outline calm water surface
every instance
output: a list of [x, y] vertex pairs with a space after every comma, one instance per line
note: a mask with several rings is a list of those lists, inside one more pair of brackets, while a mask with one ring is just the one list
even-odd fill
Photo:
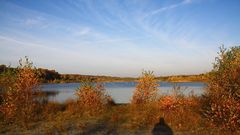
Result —
[[[117, 104], [118, 103], [129, 103], [130, 101], [136, 86], [137, 82], [106, 82], [108, 83], [104, 83], [104, 85], [106, 89], [107, 94], [111, 96]], [[201, 95], [204, 93], [204, 89], [206, 85], [205, 83], [201, 82], [186, 82], [176, 83], [162, 82], [158, 82], [160, 85], [159, 90], [159, 94], [163, 95], [167, 95], [173, 93], [174, 86], [179, 86], [180, 88], [179, 92], [187, 96], [192, 94], [197, 95]], [[49, 97], [49, 100], [59, 102], [63, 102], [69, 99], [76, 99], [76, 97], [74, 94], [76, 90], [80, 85], [80, 83], [65, 83], [61, 84], [47, 84], [41, 85], [43, 91], [49, 91], [58, 92], [58, 94]]]

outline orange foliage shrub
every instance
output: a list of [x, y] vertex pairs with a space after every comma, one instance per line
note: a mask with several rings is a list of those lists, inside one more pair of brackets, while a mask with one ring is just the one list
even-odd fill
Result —
[[170, 95], [171, 96], [164, 96], [159, 99], [158, 104], [161, 110], [174, 110], [180, 107], [189, 107], [198, 105], [198, 101], [192, 98], [188, 97], [178, 97]]
[[83, 83], [80, 88], [76, 91], [76, 94], [78, 97], [77, 103], [80, 108], [81, 109], [87, 114], [91, 116], [102, 113], [106, 108], [106, 106], [108, 102], [109, 98], [105, 93], [105, 89], [103, 85], [98, 83], [94, 84], [90, 83]]
[[229, 129], [234, 130], [239, 128], [240, 126], [240, 102], [229, 96], [224, 95], [220, 94], [216, 94], [218, 95], [213, 95], [210, 97], [205, 97], [203, 104], [204, 114], [208, 120], [212, 122], [213, 125], [222, 127], [224, 129]]
[[208, 84], [207, 93], [204, 97], [202, 106], [204, 114], [208, 120], [212, 122], [213, 125], [219, 126], [224, 129], [228, 129], [235, 130], [240, 128], [240, 47], [233, 47], [229, 49], [220, 48], [220, 52], [214, 64], [213, 70], [209, 73], [208, 80]]
[[228, 50], [224, 48], [220, 48], [219, 56], [217, 57], [213, 67], [213, 70], [209, 73], [208, 80], [208, 93], [211, 94], [217, 93], [221, 93], [229, 95], [237, 100], [239, 100], [240, 102], [240, 46], [236, 47], [233, 47]]
[[155, 79], [155, 75], [154, 77], [153, 72], [148, 72], [144, 71], [142, 74], [142, 76], [139, 80], [139, 82], [136, 87], [136, 89], [133, 96], [131, 103], [134, 104], [138, 104], [151, 102], [156, 100], [157, 96], [157, 94], [159, 83], [158, 85]]
[[147, 71], [149, 72], [144, 71], [141, 76], [137, 85], [131, 101], [130, 110], [129, 115], [130, 113], [130, 119], [129, 117], [130, 124], [130, 128], [133, 129], [146, 128], [152, 126], [158, 119], [157, 104], [156, 104], [158, 88], [156, 88], [160, 85], [156, 83], [155, 77], [152, 72]]
[[37, 92], [38, 84], [38, 79], [32, 67], [32, 63], [30, 63], [27, 57], [25, 63], [21, 60], [19, 61], [20, 65], [17, 70], [17, 74], [15, 82], [10, 86], [9, 87], [4, 95], [4, 99], [3, 103], [1, 107], [1, 111], [2, 111], [7, 121], [19, 120], [19, 122], [23, 122], [23, 124], [25, 124], [29, 121], [33, 119], [36, 113], [36, 108], [38, 107], [36, 101]]
[[[201, 116], [199, 112], [200, 104], [199, 99], [195, 97], [184, 97], [180, 95], [172, 94], [174, 95], [164, 96], [160, 97], [157, 103], [158, 105], [158, 111], [159, 111], [161, 116], [164, 117], [169, 124], [177, 130], [185, 130], [190, 131], [188, 130], [194, 129], [192, 130], [199, 128], [201, 123]], [[191, 121], [190, 123], [188, 122]]]
[[159, 100], [159, 107], [163, 110], [171, 110], [177, 107], [175, 106], [176, 102], [176, 99], [171, 96], [164, 96], [166, 97], [161, 97]]

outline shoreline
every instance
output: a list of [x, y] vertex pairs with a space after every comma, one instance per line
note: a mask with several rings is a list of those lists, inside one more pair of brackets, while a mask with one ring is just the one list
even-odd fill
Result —
[[[195, 83], [199, 82], [206, 83], [208, 82], [206, 80], [202, 80], [190, 81], [191, 80], [187, 81], [180, 81], [182, 80], [178, 81], [158, 81], [157, 79], [157, 82], [161, 82], [176, 83], [192, 83], [190, 82]], [[42, 84], [57, 84], [72, 83], [81, 83], [81, 81], [74, 81], [70, 82], [66, 81], [67, 82], [49, 82], [39, 83]], [[115, 83], [116, 82], [116, 83], [127, 82], [138, 82], [138, 79], [137, 81], [135, 80], [132, 81], [99, 81], [99, 83], [113, 83], [111, 82]]]

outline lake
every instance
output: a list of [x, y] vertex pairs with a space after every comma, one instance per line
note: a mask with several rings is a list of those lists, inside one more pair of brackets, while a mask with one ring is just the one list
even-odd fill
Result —
[[[130, 101], [136, 86], [137, 82], [106, 82], [102, 84], [104, 84], [107, 94], [111, 96], [116, 103], [129, 103]], [[177, 86], [181, 87], [180, 88], [179, 92], [186, 96], [193, 94], [198, 96], [203, 94], [206, 86], [206, 84], [202, 82], [181, 82], [177, 83], [163, 82], [157, 82], [160, 84], [158, 93], [162, 95], [167, 95], [172, 94], [174, 90], [173, 89]], [[49, 96], [49, 100], [57, 102], [63, 102], [69, 99], [76, 99], [76, 97], [74, 94], [76, 90], [80, 85], [80, 83], [64, 83], [62, 84], [45, 84], [41, 85], [42, 90], [44, 91], [57, 92], [57, 94], [55, 95]]]

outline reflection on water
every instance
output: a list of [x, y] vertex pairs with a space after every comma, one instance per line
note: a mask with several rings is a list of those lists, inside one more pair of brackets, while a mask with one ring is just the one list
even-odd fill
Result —
[[[133, 94], [135, 87], [137, 83], [135, 82], [106, 82], [108, 83], [104, 83], [104, 85], [106, 89], [107, 94], [111, 96], [117, 104], [118, 103], [129, 103]], [[193, 82], [175, 83], [163, 82], [159, 82], [160, 86], [159, 89], [159, 94], [163, 95], [167, 95], [173, 93], [173, 89], [175, 85], [180, 87], [180, 92], [186, 96], [191, 94], [198, 95], [202, 95], [204, 92], [205, 83], [199, 82]], [[62, 84], [45, 84], [41, 86], [43, 91], [59, 92], [58, 93], [58, 94], [50, 96], [49, 95], [49, 100], [59, 102], [63, 102], [67, 100], [68, 99], [75, 99], [76, 97], [74, 94], [76, 90], [80, 85], [80, 83], [66, 83]]]

